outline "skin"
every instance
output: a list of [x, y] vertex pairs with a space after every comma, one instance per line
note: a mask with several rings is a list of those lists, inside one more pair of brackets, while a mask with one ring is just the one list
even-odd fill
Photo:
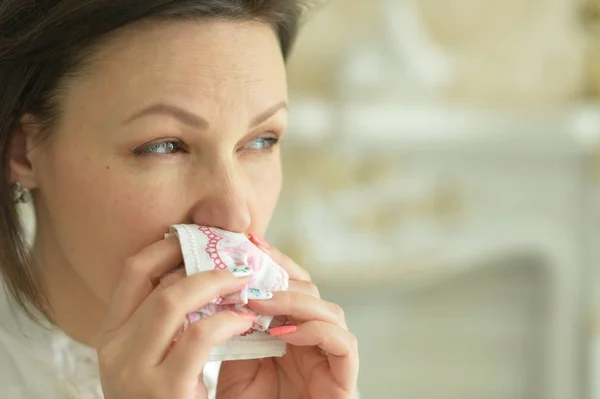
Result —
[[[162, 239], [170, 224], [185, 223], [214, 226], [231, 231], [264, 235], [281, 190], [281, 163], [279, 149], [272, 141], [281, 139], [286, 127], [287, 88], [284, 64], [275, 34], [265, 23], [217, 21], [175, 22], [152, 21], [125, 28], [107, 40], [79, 76], [66, 81], [61, 102], [63, 114], [49, 139], [36, 145], [36, 116], [26, 114], [15, 134], [11, 163], [12, 179], [33, 190], [38, 226], [34, 255], [41, 264], [57, 323], [68, 335], [98, 349], [102, 382], [107, 399], [140, 397], [187, 398], [206, 397], [205, 389], [199, 377], [211, 347], [248, 329], [252, 322], [234, 313], [223, 313], [194, 324], [171, 349], [170, 342], [185, 315], [220, 294], [236, 291], [246, 282], [225, 272], [207, 272], [190, 277], [180, 276], [168, 288], [156, 289], [156, 280], [182, 263], [176, 239]], [[290, 316], [298, 325], [297, 331], [280, 338], [288, 343], [288, 354], [283, 358], [223, 363], [218, 398], [350, 398], [354, 395], [358, 370], [358, 353], [355, 336], [348, 332], [341, 308], [320, 298], [306, 271], [275, 249], [262, 247], [289, 272], [292, 279], [289, 292], [276, 294], [272, 300], [250, 305], [263, 313]]]

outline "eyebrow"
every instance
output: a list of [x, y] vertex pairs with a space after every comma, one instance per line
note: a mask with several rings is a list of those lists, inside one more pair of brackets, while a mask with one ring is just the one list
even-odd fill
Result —
[[[157, 103], [141, 110], [125, 120], [125, 125], [143, 117], [151, 115], [165, 115], [170, 116], [195, 129], [202, 130], [207, 129], [210, 125], [207, 120], [200, 116], [177, 106], [164, 103]], [[288, 110], [288, 103], [284, 100], [272, 106], [254, 118], [250, 124], [250, 129], [266, 121], [282, 109]]]

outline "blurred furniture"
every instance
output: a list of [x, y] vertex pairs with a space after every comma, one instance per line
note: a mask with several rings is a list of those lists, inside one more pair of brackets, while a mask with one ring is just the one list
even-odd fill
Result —
[[[590, 83], [598, 85], [597, 40], [592, 40], [592, 49], [582, 21], [590, 21], [591, 13], [583, 19], [582, 5], [584, 1], [594, 4], [596, 0], [342, 0], [327, 3], [326, 7], [320, 7], [309, 19], [289, 63], [290, 86], [293, 92], [325, 98], [344, 98], [352, 96], [370, 100], [392, 97], [410, 102], [439, 100], [472, 105], [567, 104], [589, 92]], [[594, 57], [590, 65], [590, 49]], [[594, 82], [589, 81], [590, 71]]]
[[361, 383], [364, 398], [399, 398], [572, 399], [589, 397], [590, 375], [590, 332], [587, 326], [593, 272], [590, 266], [597, 256], [593, 247], [597, 217], [593, 202], [596, 154], [600, 145], [600, 110], [593, 107], [527, 110], [493, 110], [400, 106], [393, 104], [332, 105], [328, 103], [298, 102], [292, 109], [292, 122], [286, 150], [286, 186], [269, 238], [310, 269], [326, 296], [343, 304], [362, 344], [363, 357]]

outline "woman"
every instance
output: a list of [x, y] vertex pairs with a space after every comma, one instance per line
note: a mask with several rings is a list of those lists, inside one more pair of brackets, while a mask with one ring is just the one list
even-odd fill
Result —
[[[281, 188], [280, 142], [286, 127], [287, 90], [284, 63], [293, 41], [303, 4], [295, 0], [4, 0], [0, 5], [0, 144], [5, 174], [0, 181], [0, 267], [5, 295], [0, 321], [0, 389], [10, 398], [204, 398], [212, 396], [210, 385], [216, 383], [216, 398], [351, 398], [355, 395], [358, 366], [357, 339], [347, 330], [341, 308], [321, 299], [307, 272], [259, 238], [265, 232]], [[211, 348], [248, 329], [253, 322], [235, 313], [221, 313], [193, 324], [170, 349], [172, 338], [186, 315], [219, 295], [239, 290], [247, 281], [225, 272], [209, 272], [187, 277], [180, 275], [175, 285], [155, 290], [159, 278], [180, 265], [181, 255], [176, 238], [162, 239], [170, 224], [193, 223], [246, 233], [291, 274], [290, 291], [275, 293], [272, 299], [250, 304], [255, 310], [265, 314], [289, 316], [298, 327], [271, 332], [288, 344], [286, 357], [222, 363], [217, 383], [202, 375]], [[37, 227], [33, 246], [29, 250], [20, 224], [15, 201], [34, 204]]]

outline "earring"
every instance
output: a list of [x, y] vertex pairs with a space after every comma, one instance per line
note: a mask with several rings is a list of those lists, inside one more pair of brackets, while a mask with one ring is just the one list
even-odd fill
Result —
[[16, 204], [21, 204], [28, 203], [30, 199], [30, 193], [28, 189], [22, 187], [20, 183], [18, 181], [14, 183], [13, 182], [13, 187], [14, 195], [13, 199]]

